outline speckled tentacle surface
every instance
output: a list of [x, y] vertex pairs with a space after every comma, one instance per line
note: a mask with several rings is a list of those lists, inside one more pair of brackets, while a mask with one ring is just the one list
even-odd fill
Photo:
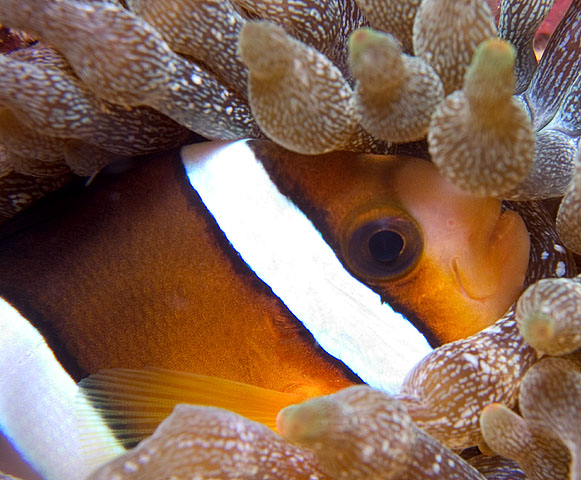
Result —
[[444, 176], [461, 188], [479, 195], [499, 197], [522, 181], [532, 165], [535, 148], [535, 139], [530, 120], [513, 96], [515, 82], [514, 67], [515, 51], [509, 43], [498, 39], [490, 39], [480, 45], [465, 76], [463, 89], [450, 94], [433, 115], [428, 134], [429, 149], [432, 159]]
[[[317, 52], [324, 63], [329, 62], [340, 69], [343, 79], [326, 69], [320, 70], [328, 86], [340, 81], [352, 85], [351, 70], [347, 68], [346, 43], [349, 33], [367, 22], [358, 5], [351, 0], [324, 2], [304, 0], [282, 4], [259, 1], [203, 2], [158, 0], [151, 2], [134, 0], [125, 8], [125, 2], [80, 2], [76, 0], [16, 3], [12, 0], [3, 0], [1, 18], [10, 25], [27, 29], [49, 40], [63, 53], [83, 82], [97, 96], [125, 105], [147, 104], [167, 114], [186, 127], [210, 138], [233, 138], [246, 135], [263, 136], [254, 124], [246, 101], [246, 70], [237, 53], [236, 39], [247, 19], [262, 18], [278, 24], [298, 42]], [[571, 131], [577, 128], [578, 120], [574, 90], [565, 95], [575, 71], [575, 45], [578, 5], [574, 3], [547, 54], [525, 95], [534, 121], [539, 123], [538, 111], [558, 97], [561, 103], [550, 125], [537, 132], [534, 175], [507, 196], [517, 200], [562, 194], [568, 182], [560, 179], [570, 177], [572, 159], [577, 149]], [[416, 54], [443, 66], [440, 74], [445, 83], [447, 73], [455, 75], [458, 88], [477, 44], [495, 33], [491, 13], [483, 0], [461, 3], [444, 0], [428, 0], [421, 2], [360, 3], [375, 25], [398, 36], [409, 53], [410, 23], [416, 23]], [[302, 134], [298, 128], [288, 128], [287, 138], [278, 135], [280, 120], [263, 114], [263, 127], [288, 148], [315, 151], [304, 146], [310, 139], [325, 135], [338, 117], [325, 91], [315, 89], [310, 91], [309, 104], [322, 104], [322, 122], [313, 122], [318, 129], [303, 128], [309, 135]], [[549, 0], [523, 4], [505, 1], [500, 33], [518, 46], [525, 44], [548, 7]], [[382, 145], [375, 132], [367, 133], [357, 124], [353, 130], [351, 122], [341, 141], [322, 142], [324, 147], [385, 152], [388, 145]], [[273, 101], [286, 118], [291, 117], [301, 90], [296, 83], [289, 82], [291, 89], [280, 88]], [[421, 70], [409, 78], [418, 84], [433, 83], [430, 71]], [[405, 141], [420, 134], [411, 123], [397, 141]], [[562, 70], [567, 78], [558, 84], [557, 95], [549, 77]], [[517, 63], [517, 77], [530, 70]], [[99, 55], [94, 55], [94, 38], [99, 38]], [[307, 67], [300, 77], [304, 80], [311, 75]], [[413, 110], [413, 102], [405, 100], [406, 110]], [[291, 57], [304, 67], [297, 55], [293, 51]], [[452, 12], [440, 18], [441, 11]], [[424, 110], [428, 117], [432, 105]]]
[[361, 125], [374, 136], [385, 141], [399, 143], [420, 140], [426, 136], [432, 114], [443, 99], [443, 86], [436, 72], [422, 59], [404, 54], [393, 36], [369, 29], [360, 29], [351, 35], [349, 43], [349, 65], [357, 81], [356, 88], [356, 102]]
[[51, 163], [47, 163], [32, 157], [19, 155], [7, 149], [3, 155], [2, 161], [6, 169], [13, 172], [29, 176], [41, 178], [53, 178], [65, 175], [70, 172], [70, 168], [62, 161]]
[[187, 405], [178, 405], [170, 416], [162, 422], [154, 434], [130, 451], [94, 472], [87, 480], [103, 480], [156, 479], [163, 475], [179, 480], [189, 478], [283, 479], [336, 480], [341, 479], [360, 480], [372, 478], [384, 480], [411, 478], [418, 480], [485, 480], [484, 476], [462, 459], [416, 426], [407, 413], [405, 407], [394, 397], [366, 386], [355, 386], [326, 397], [321, 397], [281, 410], [277, 421], [282, 437], [262, 425], [225, 410]]
[[546, 129], [557, 129], [562, 131], [574, 138], [579, 138], [581, 135], [581, 116], [579, 113], [579, 108], [581, 104], [581, 71], [580, 69], [575, 80], [564, 95], [563, 100], [555, 116], [547, 126]]
[[216, 408], [187, 405], [177, 405], [171, 415], [163, 421], [153, 435], [139, 444], [136, 448], [95, 471], [87, 480], [156, 480], [163, 477], [179, 480], [220, 478], [225, 479], [240, 479], [269, 478], [273, 480], [332, 480], [317, 467], [313, 453], [291, 445], [265, 426], [228, 411]]
[[538, 363], [528, 372], [523, 381], [519, 398], [519, 405], [522, 415], [531, 425], [540, 425], [557, 436], [569, 449], [572, 458], [571, 467], [571, 479], [576, 480], [581, 479], [581, 413], [578, 407], [581, 401], [581, 370], [578, 365], [568, 360], [555, 358], [547, 358]]
[[579, 109], [581, 64], [579, 49], [581, 38], [581, 1], [574, 0], [551, 38], [535, 72], [528, 88], [521, 96], [524, 109], [528, 111], [536, 132], [536, 153], [532, 168], [524, 181], [512, 191], [505, 194], [505, 198], [529, 200], [562, 196], [565, 192], [574, 172], [574, 163], [578, 148], [581, 120], [581, 114]]
[[[34, 199], [71, 179], [70, 172], [38, 177], [50, 162], [43, 156], [42, 165], [14, 143], [20, 135], [40, 136], [29, 148], [41, 150], [42, 140], [52, 145], [65, 143], [63, 155], [71, 167], [87, 176], [102, 165], [77, 165], [74, 161], [87, 156], [85, 149], [109, 149], [119, 155], [160, 149], [195, 130], [209, 137], [262, 136], [246, 101], [245, 66], [239, 62], [236, 42], [243, 23], [262, 19], [281, 26], [284, 37], [304, 47], [291, 51], [288, 60], [294, 66], [315, 66], [315, 76], [309, 68], [292, 69], [292, 79], [284, 89], [269, 73], [263, 81], [281, 89], [273, 101], [278, 107], [272, 127], [292, 136], [299, 150], [322, 138], [333, 148], [351, 148], [375, 151], [376, 139], [351, 117], [354, 84], [344, 51], [349, 32], [368, 23], [357, 5], [351, 0], [277, 2], [234, 0], [230, 2], [193, 2], [205, 12], [181, 10], [176, 19], [169, 14], [190, 2], [132, 0], [133, 11], [120, 1], [30, 0], [0, 0], [0, 22], [22, 28], [51, 42], [64, 56], [39, 52], [39, 46], [2, 57], [2, 103], [25, 127], [0, 146], [0, 215], [11, 216]], [[400, 414], [391, 426], [409, 425], [416, 441], [426, 435], [408, 422], [410, 417], [451, 446], [466, 446], [481, 442], [477, 417], [487, 401], [514, 405], [520, 379], [537, 356], [518, 334], [512, 312], [492, 327], [469, 339], [437, 349], [409, 375], [403, 400], [411, 417]], [[572, 176], [579, 134], [579, 40], [581, 33], [581, 0], [575, 0], [551, 41], [525, 92], [516, 99], [534, 124], [536, 153], [531, 175], [504, 197], [527, 199], [563, 195]], [[443, 77], [447, 94], [460, 87], [478, 43], [496, 34], [484, 1], [437, 0], [382, 2], [384, 10], [368, 10], [372, 2], [360, 0], [371, 24], [398, 37], [407, 52], [423, 57]], [[260, 477], [265, 467], [285, 478], [327, 478], [312, 450], [294, 446], [268, 431], [221, 410], [213, 416], [204, 408], [194, 433], [183, 433], [180, 425], [172, 425], [182, 441], [175, 450], [167, 452], [181, 466], [186, 454], [216, 455], [202, 465], [207, 476], [226, 478], [223, 467]], [[518, 207], [526, 211], [533, 248], [527, 283], [545, 276], [570, 276], [571, 260], [533, 204]], [[547, 3], [506, 1], [500, 34], [517, 45], [516, 78], [530, 78], [532, 65], [528, 39]], [[386, 438], [371, 434], [360, 440], [363, 432], [375, 432], [384, 412], [365, 414], [363, 405], [355, 417], [361, 420], [362, 432], [352, 434], [356, 447], [346, 453], [357, 459], [348, 467], [333, 466], [340, 479], [354, 472], [368, 476], [368, 465], [384, 464], [385, 457], [368, 458], [370, 443], [374, 452], [381, 452]], [[456, 478], [457, 472], [443, 469], [441, 460], [456, 462], [456, 458], [436, 443], [422, 441], [416, 445], [424, 460], [415, 478]], [[143, 450], [132, 451], [98, 478], [146, 478], [144, 463], [163, 469], [164, 457], [155, 458]], [[564, 200], [559, 224], [564, 238], [568, 229], [578, 234], [579, 187]], [[569, 414], [579, 400], [555, 385], [546, 399], [531, 401]], [[314, 125], [296, 127], [290, 119], [299, 99], [318, 112]], [[324, 138], [328, 129], [336, 129], [336, 121], [348, 126], [335, 143]], [[79, 125], [66, 115], [99, 120], [97, 125]], [[330, 463], [334, 453], [325, 449], [326, 438], [316, 449]], [[165, 440], [157, 437], [149, 446], [164, 454]], [[481, 468], [486, 478], [503, 478], [502, 464], [494, 474]], [[484, 112], [497, 92], [481, 95]], [[448, 128], [448, 145], [456, 143], [458, 129]], [[20, 174], [11, 162], [21, 155], [21, 170], [38, 176]], [[339, 85], [340, 96], [329, 93], [329, 85]], [[461, 470], [460, 478], [472, 478], [472, 470]], [[194, 50], [181, 50], [183, 44], [193, 42]], [[160, 111], [189, 128], [181, 128]], [[546, 391], [536, 382], [530, 390]], [[549, 459], [547, 471], [558, 472]], [[266, 453], [273, 464], [260, 462]], [[479, 153], [478, 147], [471, 146], [470, 156]], [[393, 444], [405, 441], [407, 437], [396, 437]], [[65, 112], [56, 112], [66, 99]], [[324, 89], [312, 88], [321, 81]], [[186, 17], [193, 27], [182, 24]], [[230, 72], [223, 64], [235, 66]], [[509, 478], [520, 478], [520, 471]]]
[[[317, 154], [348, 147], [349, 140], [356, 135], [358, 124], [358, 115], [356, 111], [353, 91], [339, 69], [323, 54], [286, 34], [283, 29], [269, 22], [256, 21], [248, 22], [242, 31], [240, 39], [240, 55], [250, 71], [249, 82], [249, 98], [254, 118], [267, 136], [286, 148], [306, 154]], [[312, 102], [312, 96], [319, 98], [320, 102]]]
[[219, 79], [224, 84], [242, 98], [246, 99], [247, 93], [245, 88], [248, 72], [237, 54], [236, 49], [239, 33], [246, 21], [230, 1], [208, 0], [203, 2], [190, 0], [132, 0], [128, 2], [128, 8], [152, 25], [160, 33], [173, 51], [189, 56], [205, 65], [211, 65], [210, 69]]
[[380, 31], [387, 32], [396, 37], [400, 43], [404, 52], [408, 54], [413, 54], [414, 50], [413, 45], [413, 26], [417, 10], [421, 2], [420, 0], [397, 1], [391, 1], [387, 2], [379, 0], [357, 0], [357, 3], [369, 21], [371, 27]]
[[64, 160], [68, 167], [77, 175], [83, 177], [92, 177], [101, 171], [105, 167], [117, 161], [121, 161], [128, 158], [126, 156], [113, 153], [103, 149], [95, 145], [76, 139], [71, 139], [66, 142], [64, 153]]
[[[407, 376], [401, 391], [403, 401], [411, 416], [418, 425], [450, 448], [464, 448], [481, 443], [482, 437], [479, 428], [479, 416], [484, 406], [496, 402], [511, 406], [516, 405], [520, 380], [537, 359], [535, 352], [520, 335], [512, 308], [506, 315], [492, 326], [466, 339], [444, 345], [435, 350], [416, 365]], [[550, 217], [533, 203], [512, 204], [523, 217], [531, 234], [531, 260], [525, 283], [529, 284], [547, 276], [571, 276], [575, 270], [571, 255], [557, 242]]]
[[351, 75], [348, 68], [345, 53], [347, 40], [350, 33], [360, 27], [367, 25], [367, 20], [354, 0], [334, 0], [330, 1], [312, 0], [297, 0], [290, 2], [278, 2], [246, 0], [235, 0], [235, 3], [252, 15], [281, 25], [290, 35], [298, 40], [311, 46], [328, 57], [347, 79], [351, 82]]
[[562, 196], [570, 183], [573, 172], [573, 163], [578, 150], [576, 139], [558, 130], [544, 129], [536, 133], [535, 146], [535, 155], [531, 169], [522, 182], [514, 188], [503, 194], [503, 198], [514, 200], [530, 200], [551, 198]]
[[537, 61], [533, 47], [533, 41], [536, 32], [554, 4], [554, 0], [530, 0], [525, 2], [517, 0], [506, 0], [501, 3], [500, 18], [498, 28], [498, 36], [510, 42], [515, 46], [517, 53], [515, 69], [517, 74], [515, 93], [519, 94], [526, 90], [537, 67]]
[[[13, 161], [8, 158], [10, 155], [4, 146], [0, 144], [0, 220], [11, 218], [24, 209], [47, 194], [61, 187], [72, 180], [73, 175], [70, 171], [63, 173], [59, 167], [56, 176], [49, 176], [29, 175], [17, 172], [11, 168], [11, 162]], [[36, 165], [44, 170], [46, 165]]]
[[566, 191], [558, 211], [557, 220], [557, 230], [564, 244], [577, 254], [581, 254], [581, 157], [581, 149], [580, 149], [574, 166], [575, 170], [573, 177]]
[[499, 26], [499, 37], [509, 39], [518, 48], [515, 68], [517, 81], [516, 92], [523, 92], [516, 97], [532, 122], [535, 133], [535, 155], [533, 163], [527, 175], [517, 186], [503, 193], [502, 198], [516, 200], [532, 200], [563, 196], [574, 172], [574, 161], [578, 150], [579, 126], [581, 119], [579, 108], [579, 52], [581, 24], [581, 3], [573, 1], [550, 40], [537, 67], [531, 48], [531, 37], [550, 4], [550, 0], [536, 0], [531, 2], [502, 2], [502, 13]]
[[580, 421], [578, 406], [581, 397], [581, 371], [578, 358], [553, 358], [549, 357], [541, 360], [529, 370], [523, 380], [519, 397], [521, 416], [502, 405], [489, 405], [484, 411], [481, 418], [482, 431], [489, 447], [501, 454], [516, 460], [532, 480], [559, 479], [576, 479], [581, 478], [580, 452], [581, 454]]
[[436, 478], [445, 479], [481, 480], [485, 478], [464, 461], [416, 426], [406, 411], [405, 406], [392, 396], [365, 386], [355, 386], [326, 397], [315, 398], [298, 405], [287, 407], [280, 412], [277, 423], [282, 435], [292, 442], [313, 450], [322, 469], [334, 479], [366, 479], [370, 478], [387, 479], [411, 478], [420, 480]]
[[[80, 81], [65, 70], [46, 65], [46, 61], [38, 63], [0, 55], [0, 70], [4, 82], [0, 94], [0, 103], [10, 110], [23, 124], [43, 134], [60, 138], [75, 138], [97, 145], [119, 155], [133, 155], [172, 147], [185, 139], [188, 132], [158, 112], [147, 108], [127, 108], [99, 99]], [[51, 99], [50, 103], [43, 101], [44, 96], [39, 96], [39, 91]], [[34, 103], [30, 99], [38, 99]]]
[[[89, 4], [75, 1], [31, 1], [25, 4], [5, 5], [1, 20], [14, 27], [33, 32], [41, 36], [59, 50], [65, 56], [75, 72], [99, 97], [132, 105], [137, 105], [160, 95], [160, 90], [168, 83], [173, 67], [173, 56], [167, 45], [151, 26], [126, 10], [104, 3]], [[99, 55], [95, 55], [94, 40], [91, 29], [95, 32], [97, 28], [108, 33], [101, 41], [103, 47]], [[136, 62], [128, 62], [122, 54], [131, 50], [140, 49], [134, 52]], [[66, 24], [76, 25], [74, 29], [66, 30], [61, 27]], [[135, 75], [140, 69], [143, 75]]]
[[524, 220], [530, 233], [531, 245], [529, 265], [525, 282], [525, 287], [540, 279], [555, 277], [573, 277], [576, 273], [575, 263], [570, 253], [564, 248], [556, 231], [553, 218], [541, 204], [536, 202], [506, 202], [506, 205], [520, 213]]
[[481, 417], [481, 427], [488, 446], [501, 455], [512, 459], [518, 462], [530, 480], [545, 480], [550, 478], [556, 480], [565, 480], [570, 478], [568, 465], [570, 461], [570, 455], [566, 447], [556, 436], [540, 426], [532, 424], [505, 406], [498, 404], [490, 404], [484, 410]]
[[514, 461], [498, 455], [493, 456], [483, 455], [478, 455], [469, 459], [468, 458], [468, 463], [475, 468], [488, 480], [528, 480], [525, 474], [520, 468], [518, 464]]
[[[423, 0], [420, 5], [415, 18], [413, 29], [413, 37], [414, 53], [428, 62], [435, 70], [442, 80], [446, 94], [450, 94], [461, 87], [466, 69], [470, 63], [478, 45], [483, 41], [491, 37], [495, 37], [497, 33], [492, 13], [485, 0], [470, 0], [459, 2], [452, 0]], [[446, 11], [446, 15], [441, 14]]]
[[[43, 135], [23, 124], [10, 110], [5, 108], [0, 110], [0, 141], [10, 153], [27, 158], [34, 159], [49, 164], [61, 162], [63, 158], [63, 154], [66, 143], [65, 139]], [[18, 171], [17, 167], [13, 164], [13, 168]]]
[[539, 354], [560, 355], [565, 355], [581, 348], [581, 276], [569, 279], [561, 278], [543, 279], [528, 287], [518, 300], [516, 310], [516, 317], [519, 329], [524, 338]]
[[342, 32], [342, 21], [341, 8], [345, 2], [341, 0], [322, 1], [318, 0], [302, 0], [287, 2], [272, 2], [261, 0], [256, 1], [244, 0], [233, 0], [236, 4], [257, 17], [279, 24], [292, 36], [302, 42], [310, 45], [322, 53], [327, 54], [331, 52], [338, 37]]
[[338, 67], [351, 84], [354, 80], [348, 67], [347, 54], [346, 56], [348, 39], [351, 33], [360, 28], [369, 26], [368, 20], [364, 15], [355, 0], [339, 0], [339, 6], [341, 17], [341, 23], [340, 34], [335, 40], [333, 50], [329, 53], [329, 57]]
[[[2, 14], [0, 21], [5, 17], [10, 24], [39, 34], [62, 52], [75, 72], [100, 98], [128, 106], [149, 105], [161, 111], [187, 127], [210, 138], [233, 139], [256, 134], [255, 127], [247, 105], [218, 81], [212, 74], [174, 53], [156, 30], [147, 23], [127, 10], [107, 4], [88, 4], [71, 1], [65, 2], [49, 1], [37, 5], [32, 1], [24, 7], [20, 4], [9, 8], [20, 11], [35, 10], [29, 16]], [[108, 32], [100, 37], [101, 49], [95, 50], [93, 41], [98, 32]], [[63, 29], [62, 25], [75, 24], [76, 29]]]
[[539, 130], [548, 124], [554, 116], [563, 100], [563, 94], [567, 92], [574, 82], [581, 65], [581, 57], [579, 53], [579, 43], [581, 39], [581, 0], [573, 0], [572, 4], [554, 33], [549, 42], [529, 87], [524, 95], [533, 113], [535, 129]]
[[511, 311], [494, 325], [467, 339], [444, 345], [418, 363], [407, 376], [401, 391], [403, 400], [411, 416], [418, 425], [450, 448], [460, 449], [481, 443], [482, 439], [478, 422], [481, 410], [490, 403], [497, 402], [515, 406], [518, 390], [518, 383], [528, 369], [536, 360], [536, 353], [524, 341], [519, 333]]

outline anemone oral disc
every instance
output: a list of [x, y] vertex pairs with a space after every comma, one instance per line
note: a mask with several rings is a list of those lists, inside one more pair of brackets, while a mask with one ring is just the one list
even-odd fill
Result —
[[264, 281], [311, 333], [324, 350], [341, 361], [369, 385], [397, 394], [406, 374], [419, 360], [432, 350], [424, 337], [412, 324], [386, 304], [382, 304], [379, 296], [348, 273], [313, 224], [290, 200], [279, 192], [246, 140], [227, 143], [206, 143], [187, 146], [182, 149], [182, 160], [190, 182], [234, 248], [254, 272]]

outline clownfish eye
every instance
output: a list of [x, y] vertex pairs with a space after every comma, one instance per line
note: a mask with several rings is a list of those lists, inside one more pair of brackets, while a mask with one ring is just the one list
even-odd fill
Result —
[[387, 230], [381, 230], [375, 233], [369, 238], [368, 245], [370, 254], [376, 261], [388, 264], [391, 263], [397, 259], [404, 247], [404, 240], [398, 231]]
[[344, 235], [343, 253], [347, 264], [354, 274], [367, 280], [386, 280], [404, 275], [414, 267], [419, 259], [423, 248], [423, 237], [420, 229], [416, 222], [405, 214], [388, 209], [387, 211], [374, 211], [371, 215], [365, 214], [353, 222]]

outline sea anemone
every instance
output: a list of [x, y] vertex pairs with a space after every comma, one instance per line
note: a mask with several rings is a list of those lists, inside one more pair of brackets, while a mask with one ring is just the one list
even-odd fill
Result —
[[[184, 143], [195, 133], [208, 139], [267, 138], [293, 151], [315, 154], [337, 149], [383, 153], [410, 151], [432, 157], [445, 175], [475, 193], [513, 200], [529, 200], [566, 196], [558, 225], [572, 247], [579, 246], [579, 167], [575, 168], [581, 132], [580, 95], [581, 0], [574, 0], [549, 42], [538, 66], [532, 55], [532, 37], [553, 2], [503, 0], [498, 35], [491, 10], [485, 1], [432, 0], [391, 2], [339, 0], [278, 3], [265, 1], [111, 0], [0, 0], [0, 22], [41, 41], [15, 33], [19, 48], [0, 55], [0, 219], [8, 219], [78, 174], [90, 176], [121, 157], [161, 151]], [[339, 478], [381, 471], [382, 478], [391, 478], [403, 469], [421, 478], [485, 478], [450, 450], [484, 443], [479, 424], [480, 412], [489, 403], [515, 406], [522, 377], [538, 356], [519, 334], [511, 310], [499, 323], [469, 339], [442, 346], [412, 370], [398, 399], [361, 387], [281, 413], [282, 438], [228, 412], [179, 407], [175, 415], [194, 423], [206, 419], [211, 428], [191, 441], [214, 439], [216, 428], [229, 432], [215, 451], [222, 456], [229, 440], [233, 448], [222, 458], [233, 458], [240, 449], [249, 452], [247, 478], [260, 473], [265, 450], [279, 460], [267, 471], [280, 470], [288, 478]], [[381, 49], [398, 73], [410, 76], [400, 98], [408, 117], [396, 136], [377, 128], [368, 108], [361, 108], [376, 84], [366, 75], [363, 55]], [[565, 414], [553, 433], [575, 458], [570, 471], [578, 469], [579, 441], [568, 426], [578, 396], [563, 396]], [[521, 406], [532, 405], [523, 415], [526, 421], [535, 415], [531, 391], [548, 391], [533, 371], [521, 394]], [[486, 439], [492, 449], [499, 428], [515, 435], [513, 412], [495, 422], [484, 417], [480, 424], [496, 432]], [[426, 110], [412, 106], [411, 87], [426, 83], [435, 88], [428, 101], [424, 89], [419, 99], [437, 112], [426, 121]], [[391, 467], [388, 458], [374, 455], [398, 440], [408, 463]], [[168, 420], [142, 449], [171, 440], [175, 425]], [[136, 452], [116, 461], [112, 468], [131, 469]], [[529, 469], [529, 456], [498, 451]], [[465, 101], [490, 117], [477, 124]], [[500, 478], [507, 460], [496, 456], [498, 468], [486, 478]], [[536, 426], [529, 429], [531, 444], [544, 448]], [[396, 438], [377, 436], [382, 427], [394, 426]], [[371, 26], [384, 32], [367, 31], [371, 41], [365, 43], [360, 28]], [[353, 449], [333, 437], [344, 430]], [[490, 68], [497, 52], [501, 61], [500, 72]], [[499, 113], [497, 91], [505, 93], [501, 100], [507, 107]], [[574, 380], [572, 364], [558, 364]], [[538, 370], [558, 371], [543, 360]], [[489, 159], [503, 166], [490, 173]], [[462, 123], [448, 112], [462, 111]], [[553, 393], [569, 388], [564, 380]], [[506, 414], [501, 408], [491, 407], [488, 412]], [[305, 417], [315, 422], [304, 427]]]

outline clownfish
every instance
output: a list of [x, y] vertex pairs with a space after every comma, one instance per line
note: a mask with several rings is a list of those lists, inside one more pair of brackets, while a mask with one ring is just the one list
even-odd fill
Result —
[[[48, 205], [37, 222], [19, 230], [9, 229], [0, 242], [0, 295], [7, 301], [0, 316], [0, 329], [10, 333], [0, 339], [1, 364], [9, 379], [30, 372], [29, 385], [51, 384], [47, 357], [55, 364], [54, 371], [73, 402], [70, 383], [102, 369], [154, 367], [189, 372], [212, 378], [212, 393], [236, 382], [286, 395], [289, 402], [325, 394], [361, 381], [389, 391], [397, 391], [407, 371], [435, 346], [471, 335], [498, 320], [522, 291], [531, 247], [526, 227], [518, 213], [504, 208], [499, 200], [472, 196], [445, 181], [430, 162], [412, 157], [335, 152], [318, 156], [297, 155], [264, 140], [202, 143], [140, 161], [132, 170], [113, 176], [100, 176], [80, 194]], [[0, 411], [0, 424], [17, 445], [24, 449], [17, 420], [33, 403], [5, 404]], [[41, 369], [34, 371], [34, 354], [16, 367], [10, 358], [44, 342], [50, 347]], [[21, 340], [25, 330], [41, 332], [34, 340]], [[232, 407], [225, 398], [215, 400], [221, 407]], [[57, 428], [62, 435], [71, 426], [65, 422]]]

